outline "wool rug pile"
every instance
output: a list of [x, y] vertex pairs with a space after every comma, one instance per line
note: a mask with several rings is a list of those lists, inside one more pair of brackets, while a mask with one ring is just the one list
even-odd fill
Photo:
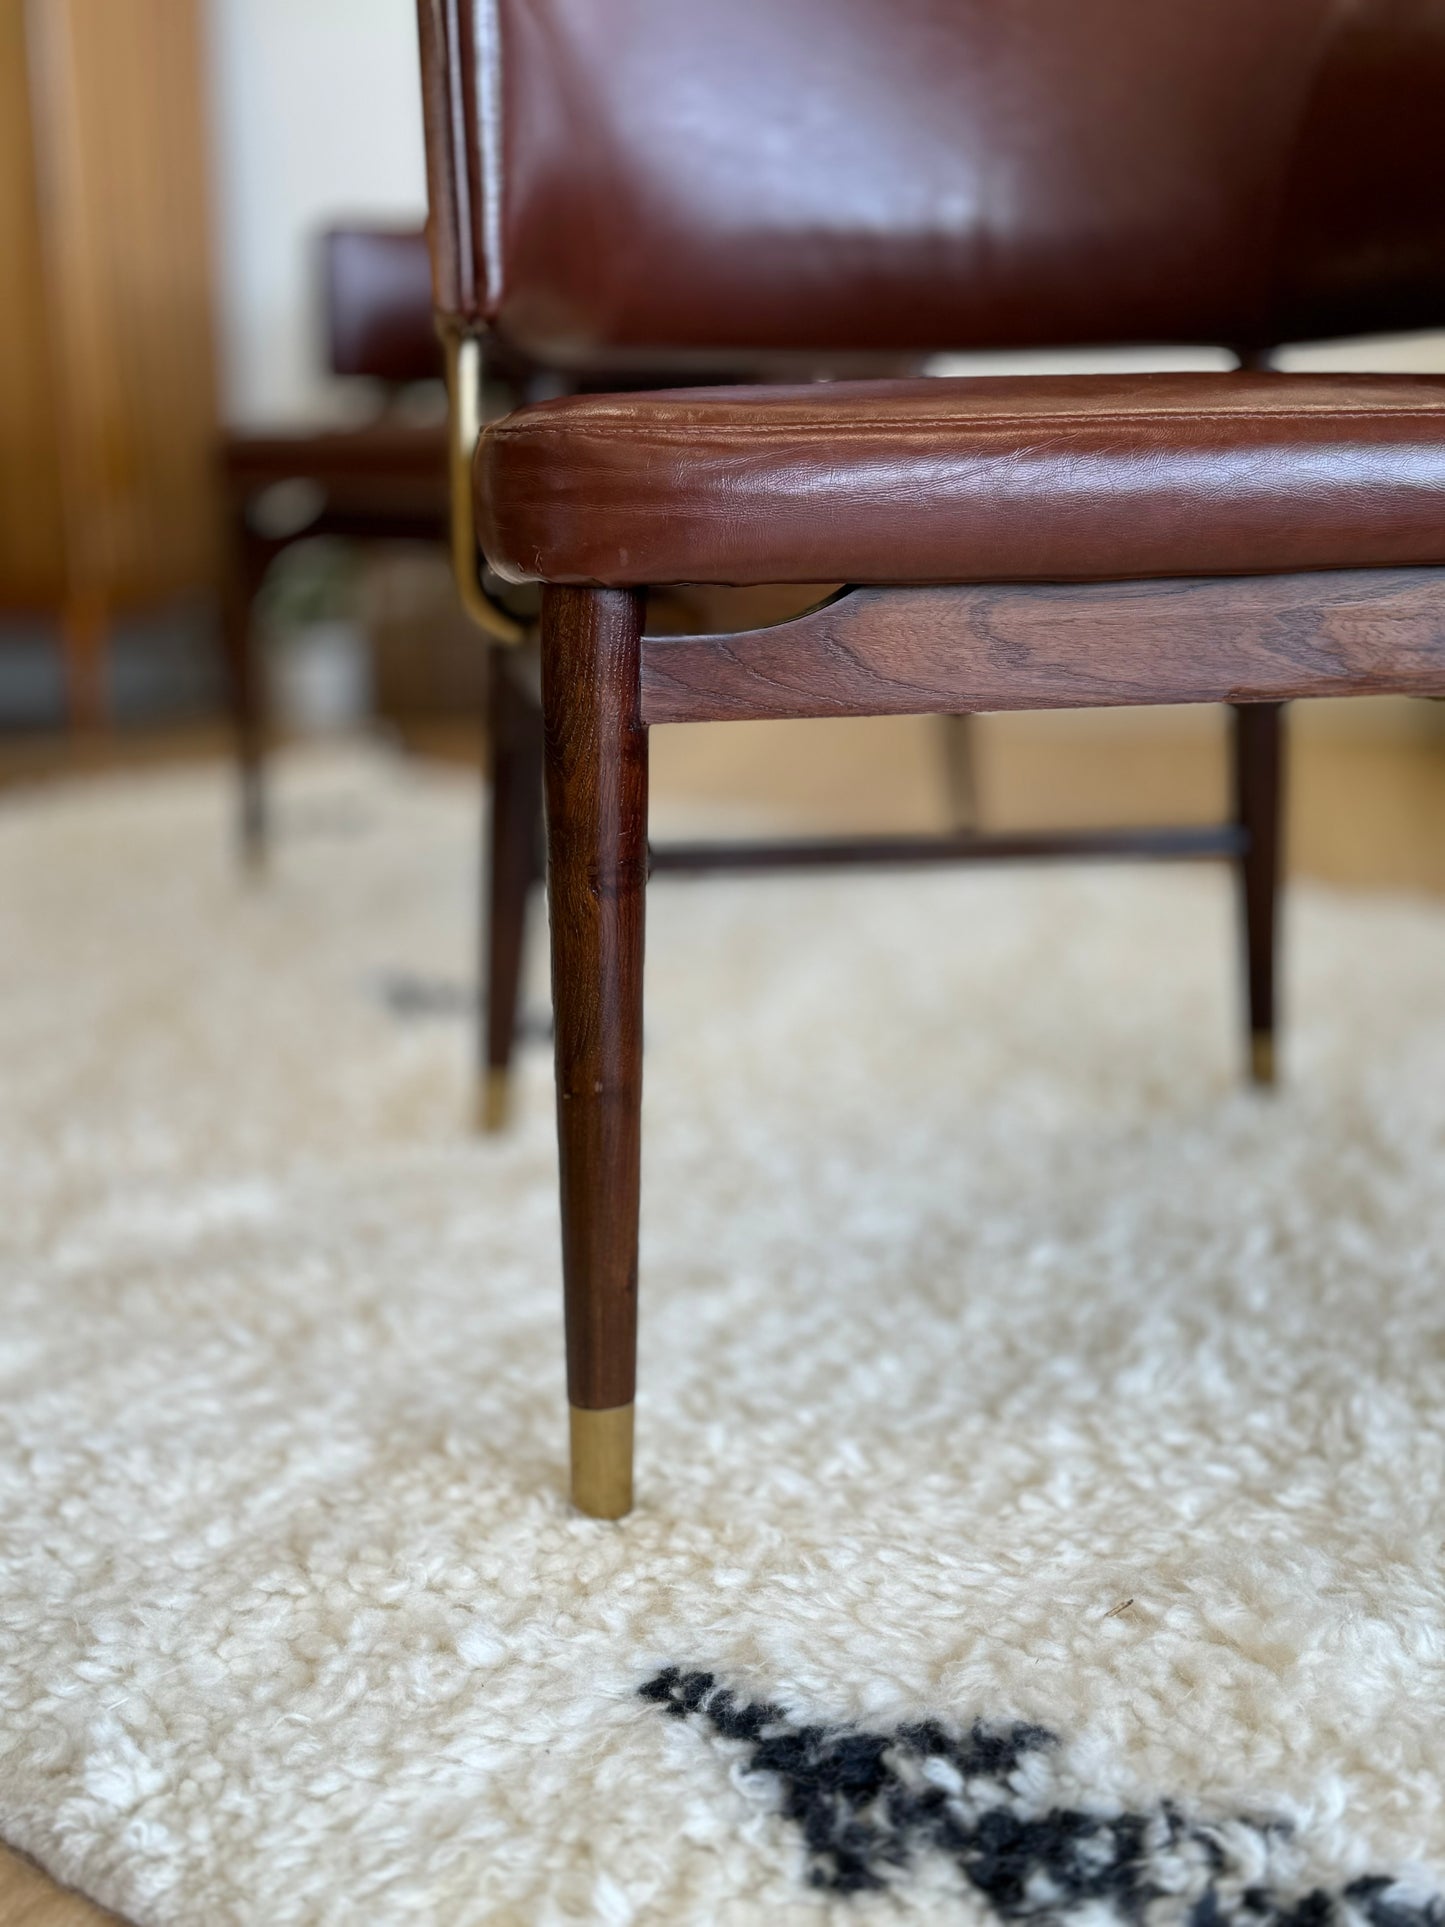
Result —
[[1215, 872], [1063, 870], [655, 885], [650, 896], [638, 1510], [613, 1526], [568, 1511], [544, 958], [536, 958], [516, 1129], [495, 1143], [467, 1136], [476, 828], [472, 783], [375, 756], [304, 760], [284, 768], [275, 866], [249, 889], [230, 863], [228, 783], [214, 770], [102, 781], [5, 803], [0, 850], [0, 1835], [137, 1923], [1047, 1921], [1079, 1926], [1426, 1927], [1445, 1915], [1445, 913], [1424, 903], [1296, 891], [1289, 901], [1286, 1084], [1264, 1100], [1240, 1086], [1229, 879]]

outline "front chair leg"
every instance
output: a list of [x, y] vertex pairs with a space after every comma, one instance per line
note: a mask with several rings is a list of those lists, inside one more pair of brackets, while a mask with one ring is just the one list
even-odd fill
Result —
[[1246, 834], [1246, 846], [1239, 865], [1248, 1009], [1251, 1079], [1258, 1085], [1273, 1085], [1276, 1075], [1275, 1028], [1277, 934], [1279, 918], [1280, 829], [1281, 817], [1282, 705], [1276, 702], [1234, 706], [1234, 781], [1236, 821]]
[[579, 1510], [600, 1518], [617, 1518], [631, 1509], [640, 1164], [644, 902], [647, 865], [648, 736], [639, 716], [639, 663], [645, 598], [636, 593], [552, 587], [543, 595], [542, 670], [547, 834], [568, 1390], [571, 1413], [572, 1498]]

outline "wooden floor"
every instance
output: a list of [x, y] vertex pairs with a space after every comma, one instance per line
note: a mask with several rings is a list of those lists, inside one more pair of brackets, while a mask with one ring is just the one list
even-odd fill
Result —
[[[1288, 809], [1289, 872], [1350, 888], [1404, 890], [1445, 896], [1445, 706], [1377, 701], [1292, 706]], [[940, 828], [949, 821], [945, 726], [932, 719], [891, 719], [880, 722], [714, 725], [654, 732], [653, 797], [707, 804], [732, 817], [744, 805], [767, 821], [825, 830]], [[990, 828], [1206, 820], [1223, 809], [1226, 792], [1223, 719], [1219, 711], [1143, 711], [983, 719], [973, 730], [973, 751], [984, 819]], [[218, 728], [78, 742], [0, 739], [0, 793], [8, 786], [74, 779], [109, 767], [142, 767], [222, 757], [226, 739]], [[0, 1927], [81, 1927], [111, 1919], [0, 1846]], [[447, 724], [404, 731], [406, 745], [418, 754], [475, 762], [480, 748], [476, 731]]]
[[0, 1927], [105, 1927], [117, 1918], [79, 1895], [58, 1885], [29, 1861], [0, 1845]]

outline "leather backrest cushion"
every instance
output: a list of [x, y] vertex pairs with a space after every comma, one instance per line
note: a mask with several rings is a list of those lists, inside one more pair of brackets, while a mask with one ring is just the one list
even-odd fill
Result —
[[1209, 341], [1241, 346], [1355, 330], [1408, 328], [1445, 320], [1445, 0], [420, 0], [438, 300], [544, 361], [583, 361], [601, 350], [871, 352], [1111, 342]]
[[325, 307], [329, 367], [337, 374], [367, 376], [397, 385], [438, 377], [442, 371], [442, 357], [434, 319], [429, 259], [425, 231], [357, 227], [332, 229], [323, 236]]

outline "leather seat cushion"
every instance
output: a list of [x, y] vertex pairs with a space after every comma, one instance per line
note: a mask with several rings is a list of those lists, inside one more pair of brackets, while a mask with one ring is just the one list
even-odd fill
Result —
[[490, 563], [504, 578], [590, 585], [947, 582], [1116, 579], [1445, 563], [1445, 377], [1227, 374], [919, 379], [566, 397], [522, 409], [487, 429], [478, 452], [479, 537]]

